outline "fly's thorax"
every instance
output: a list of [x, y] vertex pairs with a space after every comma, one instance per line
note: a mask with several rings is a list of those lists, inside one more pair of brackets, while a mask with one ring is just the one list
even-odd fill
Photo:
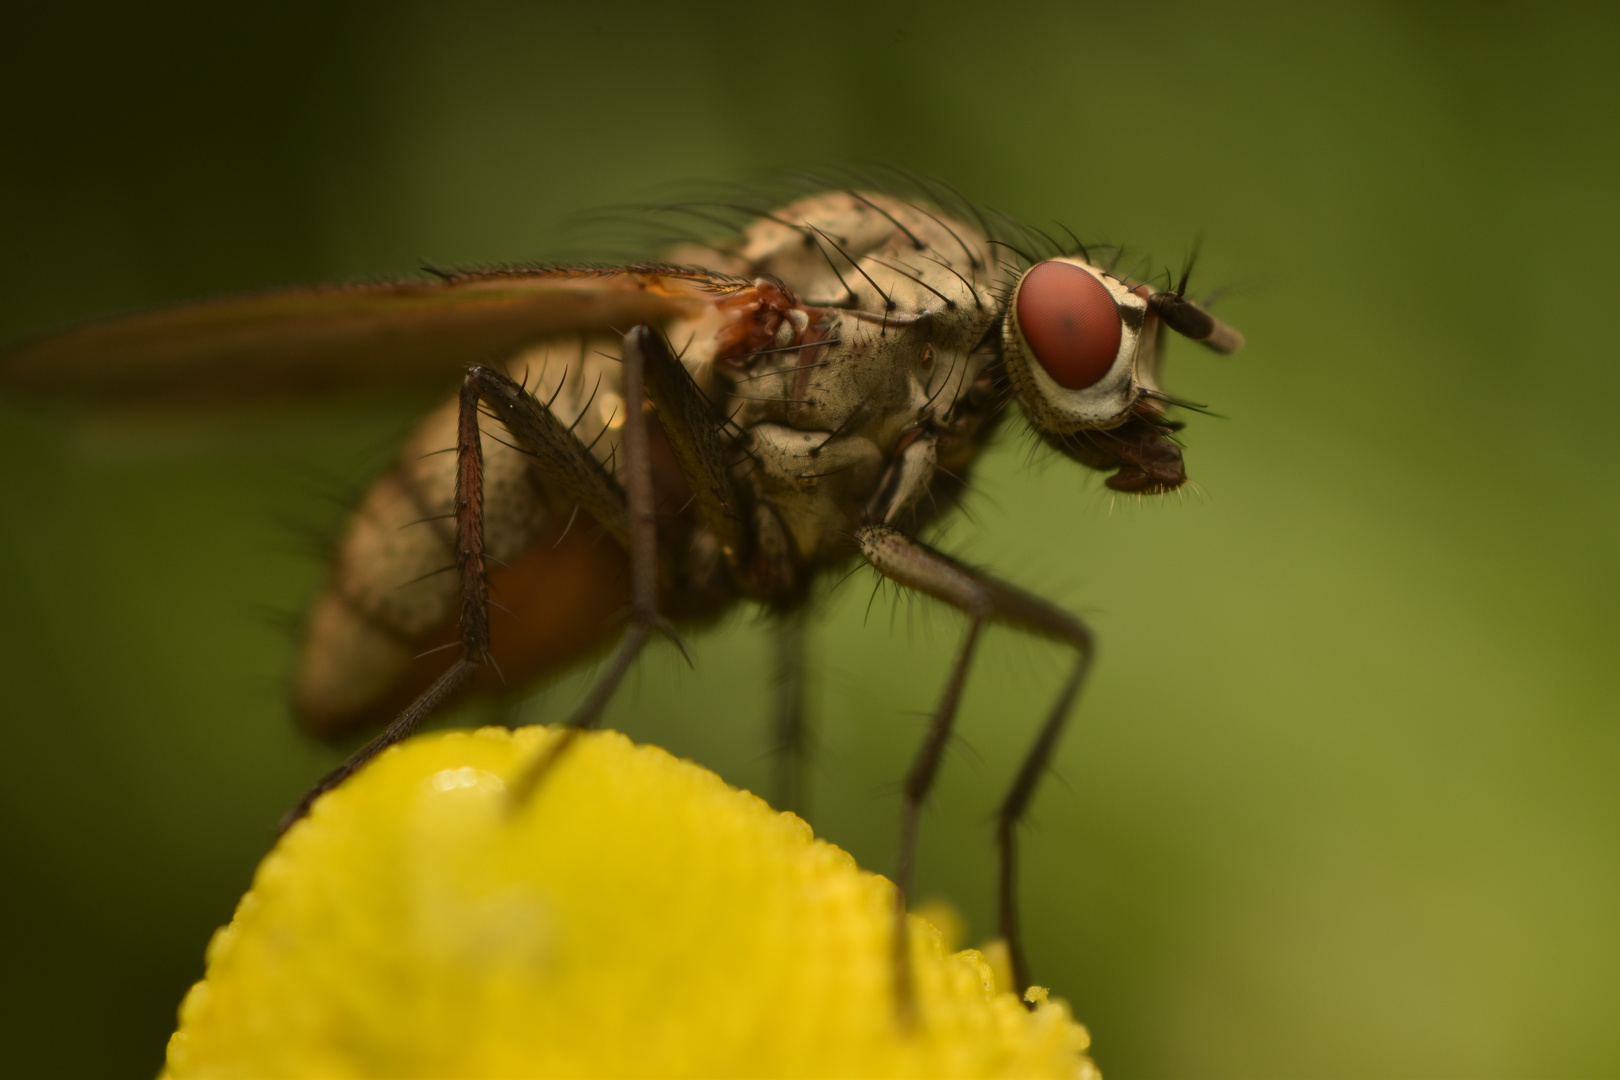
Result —
[[[979, 327], [955, 328], [945, 347], [934, 344], [940, 323], [926, 319], [889, 326], [836, 312], [830, 327], [839, 336], [817, 351], [814, 366], [772, 370], [764, 377], [734, 384], [754, 395], [739, 403], [751, 449], [745, 473], [759, 500], [776, 508], [799, 558], [810, 564], [846, 552], [852, 528], [873, 515], [886, 521], [911, 512], [931, 488], [937, 463], [935, 437], [978, 428], [966, 415], [987, 410], [982, 391], [995, 351], [961, 344]], [[982, 442], [953, 438], [954, 468], [965, 471]]]
[[996, 287], [995, 260], [989, 243], [978, 228], [923, 205], [885, 194], [846, 191], [825, 193], [797, 201], [751, 223], [734, 252], [754, 276], [768, 276], [783, 283], [809, 305], [851, 304], [850, 288], [855, 289], [865, 311], [883, 311], [883, 305], [870, 303], [876, 293], [861, 297], [862, 273], [886, 262], [919, 274], [950, 298], [964, 290], [978, 291], [987, 302]]
[[977, 347], [997, 316], [997, 278], [990, 246], [977, 229], [894, 197], [844, 192], [804, 199], [752, 225], [738, 251], [755, 273], [779, 282], [797, 301], [768, 347], [745, 355], [720, 358], [715, 370], [741, 424], [772, 422], [806, 431], [858, 433], [889, 452], [905, 432], [930, 418], [948, 416], [963, 389], [972, 384], [985, 363]]
[[1011, 294], [1002, 332], [1005, 370], [1032, 424], [1043, 434], [1059, 436], [1086, 430], [1108, 430], [1126, 422], [1145, 392], [1156, 389], [1157, 320], [1148, 302], [1149, 290], [1117, 278], [1076, 256], [1042, 260], [1022, 275]]
[[758, 501], [773, 507], [789, 535], [795, 556], [801, 563], [812, 564], [844, 548], [861, 507], [884, 470], [884, 455], [874, 443], [858, 435], [809, 432], [769, 422], [754, 425], [748, 432], [750, 469], [748, 476]]
[[[720, 353], [708, 367], [688, 360], [693, 373], [712, 372], [715, 394], [751, 441], [750, 483], [760, 501], [775, 509], [800, 559], [813, 562], [846, 549], [850, 531], [890, 487], [908, 507], [929, 484], [933, 472], [932, 432], [960, 424], [963, 402], [996, 358], [994, 349], [980, 348], [999, 315], [996, 298], [999, 282], [990, 245], [975, 227], [893, 197], [843, 192], [803, 200], [753, 224], [736, 251], [754, 276], [761, 302], [755, 313], [776, 316], [771, 338], [744, 352]], [[768, 282], [778, 286], [794, 305], [774, 314]], [[955, 447], [961, 465], [977, 451], [976, 444]]]

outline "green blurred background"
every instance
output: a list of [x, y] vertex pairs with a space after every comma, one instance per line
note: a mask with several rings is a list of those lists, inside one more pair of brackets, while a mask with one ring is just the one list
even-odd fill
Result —
[[[1219, 309], [1251, 342], [1231, 361], [1173, 345], [1169, 388], [1230, 417], [1190, 416], [1186, 497], [1117, 504], [1066, 462], [1029, 463], [1015, 438], [988, 454], [970, 508], [942, 543], [1086, 613], [1103, 639], [1100, 667], [1027, 834], [1027, 922], [1037, 976], [1074, 1004], [1107, 1076], [1608, 1076], [1620, 1073], [1620, 673], [1620, 484], [1608, 414], [1620, 400], [1616, 352], [1619, 56], [1616, 9], [1377, 3], [1276, 4], [370, 5], [254, 2], [58, 6], [11, 13], [0, 49], [1, 336], [113, 310], [259, 286], [545, 256], [569, 212], [640, 197], [672, 181], [733, 181], [801, 163], [885, 161], [939, 176], [1024, 219], [1123, 242], [1176, 265], [1201, 234], [1200, 284], [1233, 286]], [[383, 465], [414, 404], [384, 396], [126, 432], [75, 430], [18, 402], [0, 403], [0, 704], [6, 756], [0, 794], [0, 1058], [11, 1075], [151, 1076], [211, 929], [227, 920], [282, 810], [336, 758], [293, 732], [280, 697], [294, 642], [277, 614], [297, 613], [323, 572], [305, 532], [332, 529], [342, 497]], [[815, 825], [871, 868], [889, 866], [900, 777], [960, 632], [949, 611], [879, 601], [860, 577], [836, 592], [814, 633], [821, 740]], [[992, 928], [988, 816], [1065, 665], [1059, 649], [996, 631], [971, 684], [961, 739], [925, 827], [919, 891], [957, 903], [976, 941]], [[648, 658], [609, 722], [757, 788], [766, 783], [766, 656], [752, 616], [697, 639], [692, 672], [667, 649]], [[525, 716], [556, 719], [578, 691], [576, 678], [535, 699]]]

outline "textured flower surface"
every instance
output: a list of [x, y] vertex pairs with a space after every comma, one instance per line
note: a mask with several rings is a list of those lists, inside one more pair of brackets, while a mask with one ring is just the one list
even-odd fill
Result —
[[1032, 990], [1033, 1011], [997, 985], [993, 965], [975, 951], [946, 954], [939, 931], [916, 915], [910, 921], [919, 1020], [910, 1031], [897, 1022], [890, 969], [893, 886], [810, 833], [808, 825], [690, 763], [608, 731], [580, 738], [524, 804], [514, 807], [506, 785], [555, 733], [538, 727], [440, 733], [394, 748], [317, 804], [265, 859], [232, 921], [209, 946], [206, 977], [187, 994], [169, 1047], [165, 1077], [871, 1076], [1095, 1076], [1085, 1032], [1062, 1003]]

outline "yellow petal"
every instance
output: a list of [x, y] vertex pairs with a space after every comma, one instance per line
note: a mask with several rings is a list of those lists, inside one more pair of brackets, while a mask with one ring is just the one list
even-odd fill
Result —
[[439, 733], [393, 748], [318, 804], [263, 861], [233, 920], [210, 943], [206, 976], [185, 998], [164, 1074], [169, 1077], [861, 1076], [1094, 1076], [1086, 1033], [1061, 1001], [1045, 1000], [1032, 1012], [997, 984], [993, 968], [975, 951], [946, 955], [937, 929], [911, 918], [920, 1023], [909, 1032], [899, 1024], [891, 989], [892, 885], [812, 835], [808, 825], [688, 762], [606, 731], [579, 738], [524, 805], [514, 808], [506, 786], [555, 734], [544, 728]]

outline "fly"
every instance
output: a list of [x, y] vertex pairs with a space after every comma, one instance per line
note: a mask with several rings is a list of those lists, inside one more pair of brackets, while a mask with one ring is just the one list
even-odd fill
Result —
[[[382, 726], [383, 732], [316, 785], [283, 824], [451, 699], [528, 681], [610, 648], [609, 658], [567, 723], [573, 732], [591, 728], [646, 643], [750, 601], [777, 617], [780, 665], [792, 677], [778, 709], [790, 809], [802, 734], [802, 621], [816, 580], [864, 562], [890, 581], [961, 609], [968, 625], [925, 739], [904, 781], [895, 879], [900, 929], [913, 873], [919, 809], [937, 774], [976, 649], [988, 623], [1003, 623], [1071, 646], [1075, 659], [997, 813], [999, 931], [1008, 943], [1017, 986], [1030, 984], [1017, 921], [1016, 832], [1051, 758], [1092, 661], [1092, 631], [1078, 618], [1037, 595], [956, 560], [917, 538], [959, 500], [975, 458], [1014, 410], [1041, 440], [1125, 493], [1166, 493], [1186, 480], [1159, 376], [1162, 329], [1230, 354], [1242, 337], [1184, 295], [1186, 282], [1160, 289], [951, 200], [845, 190], [812, 195], [753, 218], [731, 241], [674, 248], [662, 262], [610, 267], [553, 266], [435, 273], [439, 280], [264, 292], [104, 320], [19, 344], [0, 357], [0, 384], [108, 404], [244, 399], [462, 373], [459, 392], [416, 426], [393, 469], [372, 485], [347, 525], [308, 620], [292, 698], [302, 726], [325, 739]], [[538, 782], [570, 740], [562, 738], [513, 785], [519, 796]], [[896, 932], [896, 999], [904, 1016], [911, 1000], [909, 967]]]

